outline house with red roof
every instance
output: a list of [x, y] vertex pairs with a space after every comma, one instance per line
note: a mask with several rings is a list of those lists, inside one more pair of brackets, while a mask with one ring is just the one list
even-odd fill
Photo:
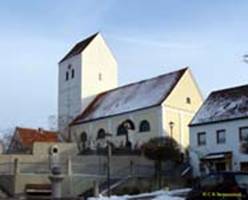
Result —
[[7, 151], [8, 154], [31, 154], [33, 150], [34, 143], [55, 143], [59, 142], [59, 138], [57, 132], [50, 131], [39, 128], [40, 129], [34, 129], [28, 128], [16, 127], [15, 131], [12, 138], [8, 148]]

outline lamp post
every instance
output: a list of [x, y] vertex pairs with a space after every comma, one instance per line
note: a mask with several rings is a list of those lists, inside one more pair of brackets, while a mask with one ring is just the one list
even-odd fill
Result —
[[175, 124], [172, 120], [170, 123], [169, 121], [170, 133], [171, 138], [173, 138], [173, 129]]

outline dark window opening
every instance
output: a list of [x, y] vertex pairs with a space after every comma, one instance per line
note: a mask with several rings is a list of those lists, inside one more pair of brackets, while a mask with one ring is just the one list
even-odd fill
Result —
[[197, 135], [197, 141], [199, 146], [204, 145], [206, 145], [206, 132], [199, 132]]
[[146, 120], [144, 120], [140, 123], [139, 132], [149, 132], [150, 130], [150, 125], [148, 121]]
[[106, 133], [104, 129], [100, 129], [97, 134], [97, 139], [104, 139], [106, 135]]
[[216, 135], [217, 133], [216, 137], [217, 135], [217, 144], [222, 144], [226, 142], [226, 138], [225, 135], [226, 131], [224, 130], [217, 130]]
[[191, 98], [189, 97], [186, 98], [186, 103], [189, 104], [191, 104]]
[[240, 171], [247, 172], [248, 172], [248, 162], [240, 162]]
[[75, 76], [75, 71], [76, 70], [72, 69], [71, 74], [71, 75], [72, 80]]
[[135, 126], [133, 122], [132, 121], [128, 119], [128, 120], [123, 121], [119, 126], [117, 130], [117, 135], [124, 135], [128, 134], [128, 130], [135, 130]]
[[69, 72], [67, 70], [66, 75], [66, 81], [70, 80], [69, 79]]
[[129, 120], [127, 120], [122, 123], [126, 129], [135, 130], [135, 126], [133, 122], [132, 121], [128, 119]]
[[122, 124], [118, 127], [117, 131], [117, 135], [126, 135], [128, 133], [126, 128], [125, 128], [123, 124]]
[[241, 127], [239, 130], [240, 143], [241, 142], [248, 142], [248, 127]]
[[217, 172], [226, 171], [226, 163], [224, 162], [217, 162], [215, 165], [215, 167]]

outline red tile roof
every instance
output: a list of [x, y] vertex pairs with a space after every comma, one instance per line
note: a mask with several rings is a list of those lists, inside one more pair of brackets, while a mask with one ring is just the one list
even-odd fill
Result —
[[20, 139], [20, 142], [26, 147], [32, 147], [33, 143], [36, 142], [59, 142], [58, 133], [56, 132], [49, 131], [45, 130], [33, 129], [27, 128], [23, 128], [17, 127], [16, 129], [16, 133], [17, 133]]

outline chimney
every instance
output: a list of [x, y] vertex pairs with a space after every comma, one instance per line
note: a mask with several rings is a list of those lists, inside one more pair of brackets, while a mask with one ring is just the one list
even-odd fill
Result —
[[43, 128], [38, 128], [38, 132], [41, 133], [43, 133], [44, 132]]

